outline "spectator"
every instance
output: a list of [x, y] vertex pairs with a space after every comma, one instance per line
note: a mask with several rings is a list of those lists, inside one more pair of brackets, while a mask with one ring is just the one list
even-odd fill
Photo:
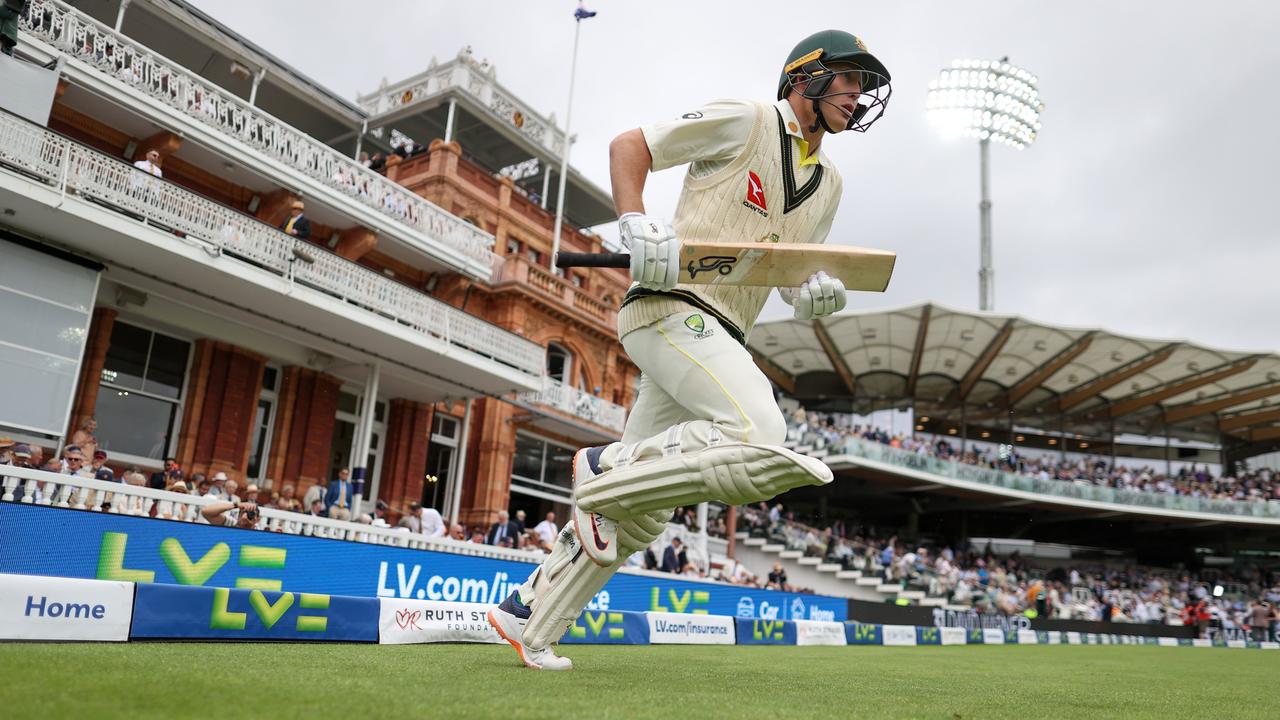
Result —
[[421, 529], [420, 532], [428, 537], [443, 537], [446, 533], [446, 526], [439, 512], [435, 508], [427, 506], [420, 509], [419, 513]]
[[385, 502], [379, 499], [375, 503], [371, 521], [371, 524], [380, 527], [389, 527], [386, 517], [389, 507]]
[[90, 478], [94, 476], [92, 470], [85, 467], [86, 458], [80, 447], [73, 445], [69, 445], [64, 449], [63, 458], [58, 471], [62, 474]]
[[160, 154], [156, 149], [151, 149], [146, 152], [144, 159], [134, 162], [134, 167], [144, 172], [157, 178], [163, 178], [162, 170], [159, 164], [160, 158]]
[[788, 579], [785, 569], [780, 563], [775, 563], [768, 576], [767, 588], [777, 590], [790, 590], [787, 583]]
[[184, 478], [183, 473], [176, 459], [169, 457], [164, 460], [164, 470], [153, 473], [150, 478], [149, 487], [162, 490], [171, 485], [173, 480]]
[[513, 521], [517, 527], [518, 531], [522, 536], [526, 531], [526, 515], [525, 510], [521, 509], [516, 511], [515, 516]]
[[95, 479], [108, 482], [114, 482], [116, 479], [113, 470], [105, 465], [107, 454], [104, 450], [98, 449], [93, 452], [91, 469]]
[[467, 542], [474, 544], [485, 544], [485, 533], [480, 527], [472, 528], [470, 539]]
[[1273, 615], [1272, 609], [1266, 601], [1261, 599], [1255, 601], [1250, 613], [1250, 623], [1253, 639], [1258, 642], [1270, 641], [1270, 627]]
[[371, 165], [371, 161], [369, 155], [367, 151], [360, 151], [358, 158], [358, 163], [363, 167], [368, 169]]
[[224, 485], [225, 499], [229, 502], [238, 504], [243, 501], [237, 493], [239, 487], [237, 482], [231, 479], [227, 479]]
[[311, 501], [307, 515], [317, 517], [326, 517], [323, 499], [315, 499]]
[[386, 167], [386, 161], [384, 155], [380, 152], [375, 151], [370, 160], [369, 169], [380, 173], [384, 171]]
[[[42, 446], [38, 445], [28, 445], [29, 458], [27, 467], [38, 469], [44, 467], [44, 450]], [[16, 447], [15, 452], [16, 455]]]
[[309, 510], [314, 500], [320, 500], [323, 504], [327, 487], [327, 479], [321, 478], [319, 481], [308, 488], [302, 500], [302, 507]]
[[201, 512], [204, 518], [213, 525], [246, 529], [254, 529], [258, 522], [259, 516], [257, 504], [249, 502], [218, 502], [205, 506]]
[[658, 560], [651, 546], [645, 548], [643, 554], [642, 567], [646, 570], [656, 571], [660, 570]]
[[311, 225], [309, 219], [303, 214], [304, 208], [304, 203], [299, 199], [292, 201], [290, 207], [289, 216], [283, 221], [280, 227], [285, 233], [300, 239], [309, 239], [311, 234]]
[[12, 464], [12, 450], [16, 443], [11, 437], [0, 437], [0, 465], [5, 465]]
[[490, 528], [486, 537], [486, 544], [497, 546], [515, 547], [519, 541], [519, 533], [514, 523], [510, 522], [508, 512], [504, 510], [498, 512], [498, 519]]
[[30, 468], [33, 467], [31, 461], [33, 457], [33, 452], [30, 446], [23, 444], [17, 444], [12, 447], [10, 455], [10, 464], [16, 467]]
[[458, 523], [453, 523], [450, 527], [448, 537], [451, 539], [459, 541], [465, 541], [466, 538], [464, 529], [462, 525]]
[[255, 484], [251, 483], [246, 486], [243, 501], [254, 503], [255, 505], [259, 504], [260, 488]]
[[664, 550], [661, 571], [674, 574], [679, 574], [683, 572], [684, 568], [684, 564], [681, 560], [683, 553], [683, 544], [680, 538], [677, 536], [673, 537], [668, 547]]
[[92, 417], [88, 417], [82, 422], [80, 428], [73, 433], [69, 444], [80, 447], [86, 458], [94, 458], [99, 447], [99, 443], [94, 433], [97, 426], [96, 420]]
[[304, 506], [295, 496], [295, 489], [293, 485], [289, 483], [285, 483], [281, 489], [280, 496], [275, 504], [279, 509], [294, 512], [300, 512]]
[[198, 497], [208, 497], [208, 494], [211, 487], [211, 481], [204, 477], [204, 475], [198, 473], [193, 475], [192, 481], [195, 485], [194, 495]]
[[338, 473], [337, 478], [328, 485], [324, 500], [330, 518], [341, 520], [349, 520], [351, 515], [350, 506], [353, 495], [353, 485], [350, 481], [350, 471], [346, 468], [342, 468]]
[[410, 503], [409, 512], [401, 517], [398, 527], [402, 527], [407, 529], [412, 533], [421, 533], [422, 527], [421, 504], [417, 502]]
[[540, 546], [549, 551], [553, 544], [556, 536], [559, 530], [556, 524], [556, 516], [554, 512], [548, 512], [544, 520], [539, 523], [533, 530], [538, 539]]
[[226, 473], [219, 471], [213, 476], [211, 484], [208, 491], [205, 496], [215, 499], [228, 500], [225, 485], [228, 480]]

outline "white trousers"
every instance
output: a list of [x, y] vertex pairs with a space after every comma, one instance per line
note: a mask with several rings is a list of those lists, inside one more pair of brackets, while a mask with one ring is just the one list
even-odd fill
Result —
[[636, 401], [629, 415], [621, 442], [613, 443], [601, 456], [602, 469], [608, 469], [625, 456], [635, 461], [661, 457], [665, 446], [678, 444], [684, 453], [706, 447], [711, 437], [711, 429], [714, 425], [726, 440], [766, 445], [782, 445], [786, 434], [785, 420], [775, 400], [770, 382], [754, 362], [748, 350], [736, 341], [713, 316], [692, 308], [687, 312], [672, 314], [654, 324], [634, 330], [622, 338], [623, 347], [642, 373]]

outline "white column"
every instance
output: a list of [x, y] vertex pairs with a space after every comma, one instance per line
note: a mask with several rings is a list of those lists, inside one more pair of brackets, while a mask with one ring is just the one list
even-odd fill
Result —
[[702, 556], [706, 559], [707, 567], [703, 569], [709, 572], [711, 559], [708, 550], [708, 535], [707, 531], [708, 513], [708, 502], [703, 502], [698, 504], [696, 511], [696, 521], [700, 531], [697, 538]]
[[253, 77], [250, 96], [247, 102], [252, 106], [256, 106], [256, 96], [261, 82], [264, 78], [266, 73], [266, 68], [261, 68]]
[[540, 198], [540, 205], [545, 211], [547, 204], [547, 198], [549, 190], [550, 175], [551, 171], [551, 166], [547, 164], [544, 171], [544, 176], [542, 186], [542, 190]]
[[466, 470], [466, 457], [472, 420], [474, 399], [469, 398], [466, 403], [461, 436], [457, 454], [454, 461], [454, 467], [450, 475], [450, 482], [449, 505], [447, 517], [450, 524], [457, 523], [462, 492], [464, 485], [464, 474]]
[[119, 8], [114, 28], [115, 32], [120, 32], [126, 11], [132, 0], [121, 0], [121, 4]]
[[[355, 487], [355, 492], [352, 504], [352, 521], [356, 519], [361, 510], [364, 486], [369, 468], [366, 467], [371, 442], [380, 373], [378, 364], [374, 362], [369, 365], [359, 424], [356, 434], [352, 460], [352, 477]], [[369, 496], [376, 500], [377, 480], [375, 479]]]
[[444, 137], [444, 142], [451, 142], [452, 138], [455, 121], [456, 105], [456, 100], [452, 98], [449, 101]]

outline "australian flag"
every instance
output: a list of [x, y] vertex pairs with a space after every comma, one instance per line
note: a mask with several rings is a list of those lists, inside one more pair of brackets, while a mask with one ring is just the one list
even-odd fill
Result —
[[580, 3], [574, 14], [576, 22], [577, 21], [594, 17], [598, 12], [585, 9]]

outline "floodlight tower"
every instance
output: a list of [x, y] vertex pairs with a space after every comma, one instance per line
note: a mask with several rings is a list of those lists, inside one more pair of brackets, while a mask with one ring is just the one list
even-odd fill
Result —
[[997, 61], [969, 59], [954, 60], [950, 67], [941, 71], [937, 80], [930, 83], [927, 104], [930, 120], [948, 135], [978, 138], [981, 168], [979, 306], [982, 311], [994, 311], [994, 276], [991, 247], [991, 204], [989, 196], [989, 145], [992, 140], [1010, 145], [1020, 150], [1033, 143], [1041, 128], [1040, 117], [1043, 108], [1038, 89], [1038, 77], [1009, 63], [1007, 57]]

